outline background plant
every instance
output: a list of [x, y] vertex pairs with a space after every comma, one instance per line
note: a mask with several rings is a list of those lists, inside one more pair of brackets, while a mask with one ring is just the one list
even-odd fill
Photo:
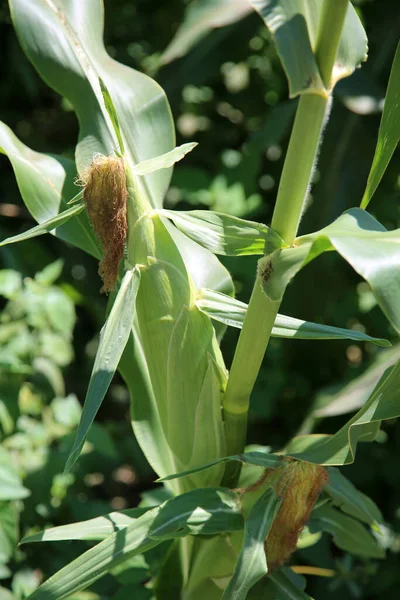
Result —
[[[296, 420], [295, 416], [289, 416], [289, 418], [293, 418], [293, 421], [292, 428], [297, 426], [298, 424], [298, 417]], [[298, 303], [298, 301], [301, 295], [298, 292], [295, 298], [296, 303]], [[254, 272], [254, 268], [252, 265], [249, 269], [249, 273], [255, 273]], [[302, 315], [299, 310], [298, 316], [299, 315], [301, 317], [305, 316], [304, 313]], [[381, 331], [383, 331], [383, 329], [380, 329], [379, 332], [377, 331], [378, 334], [382, 335]], [[289, 311], [289, 310], [285, 312], [288, 312], [289, 314], [293, 314], [295, 313]], [[294, 343], [298, 344], [302, 344], [302, 342], [295, 341], [297, 342]], [[254, 278], [253, 277], [253, 275], [251, 274], [249, 278], [250, 279]], [[315, 314], [311, 314], [312, 318], [315, 318]], [[332, 320], [328, 319], [327, 319], [331, 324], [332, 322]], [[285, 440], [277, 440], [281, 443]], [[299, 352], [296, 348], [296, 354], [300, 353]], [[271, 378], [269, 376], [268, 380], [269, 382]], [[269, 412], [271, 409], [269, 406], [268, 408]], [[281, 419], [285, 417], [281, 416], [279, 418]], [[368, 331], [371, 332], [371, 330], [369, 327]], [[340, 324], [344, 323], [342, 322], [344, 321], [340, 321]], [[308, 395], [306, 391], [304, 395]], [[326, 430], [326, 428], [324, 425], [324, 430]], [[297, 279], [295, 283], [294, 285], [296, 285]], [[264, 440], [269, 442], [269, 438], [268, 440]], [[336, 215], [338, 213], [335, 213], [335, 217]], [[298, 388], [299, 388], [299, 386], [295, 386]], [[236, 263], [239, 264], [239, 261]], [[265, 219], [266, 221], [269, 219]], [[339, 321], [338, 319], [338, 323], [339, 325]], [[262, 220], [264, 219], [259, 219]]]

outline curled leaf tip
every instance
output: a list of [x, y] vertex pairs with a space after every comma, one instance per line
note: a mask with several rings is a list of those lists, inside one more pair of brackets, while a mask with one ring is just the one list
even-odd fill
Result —
[[103, 281], [101, 292], [108, 293], [114, 289], [117, 279], [119, 263], [123, 256], [127, 232], [126, 204], [128, 196], [124, 163], [123, 159], [113, 156], [95, 155], [94, 160], [82, 176], [81, 182], [84, 187], [84, 200], [90, 220], [94, 230], [100, 241], [103, 251], [103, 257], [99, 264], [99, 273]]

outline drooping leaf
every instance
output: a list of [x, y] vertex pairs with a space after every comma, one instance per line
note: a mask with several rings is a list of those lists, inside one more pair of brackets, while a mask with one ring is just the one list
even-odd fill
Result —
[[[29, 0], [10, 0], [13, 23], [23, 49], [47, 84], [69, 100], [77, 114], [80, 126], [79, 142], [76, 151], [76, 161], [79, 174], [92, 162], [94, 153], [109, 155], [118, 145], [117, 135], [105, 105], [99, 81], [101, 79], [105, 87], [112, 92], [112, 102], [116, 112], [125, 145], [125, 158], [131, 168], [138, 163], [173, 149], [175, 138], [173, 121], [165, 94], [156, 82], [145, 75], [115, 61], [107, 54], [103, 41], [103, 3], [99, 0], [87, 3], [79, 0], [40, 3], [40, 9]], [[147, 194], [153, 206], [161, 206], [171, 175], [171, 169], [163, 169], [146, 175], [143, 179]]]
[[[301, 0], [250, 0], [251, 5], [258, 11], [273, 35], [282, 64], [288, 78], [290, 95], [294, 97], [302, 93], [321, 93], [324, 87], [319, 71], [314, 53], [316, 45], [320, 20], [322, 12], [322, 3], [318, 0], [309, 0], [305, 3]], [[367, 40], [363, 27], [353, 7], [350, 2], [333, 71], [333, 83], [344, 77], [349, 76], [361, 62], [365, 60], [367, 51]]]
[[140, 281], [140, 270], [136, 267], [126, 271], [113, 306], [101, 333], [99, 348], [97, 352], [80, 422], [73, 446], [66, 465], [66, 471], [70, 470], [72, 466], [79, 456], [85, 440], [87, 433], [104, 398], [128, 340], [130, 334], [135, 308], [135, 303]]
[[360, 556], [372, 558], [383, 558], [385, 555], [384, 549], [380, 548], [376, 540], [368, 530], [361, 523], [330, 506], [324, 505], [314, 510], [309, 525], [310, 531], [326, 531], [332, 535], [334, 542], [340, 549]]
[[400, 400], [398, 391], [400, 384], [400, 361], [396, 366], [386, 372], [365, 405], [334, 435], [325, 435], [321, 434], [300, 436], [293, 438], [286, 448], [286, 453], [298, 459], [319, 464], [340, 466], [354, 462], [356, 449], [358, 442], [373, 441], [376, 437], [382, 420], [395, 418], [400, 416]]
[[[76, 196], [76, 188], [74, 181], [76, 174], [76, 169], [72, 160], [59, 156], [51, 156], [35, 152], [23, 144], [4, 123], [0, 123], [0, 152], [6, 154], [12, 164], [22, 198], [30, 213], [38, 223], [43, 223], [69, 209], [68, 203], [71, 198]], [[100, 258], [100, 251], [88, 221], [86, 213], [81, 213], [63, 225], [57, 228], [54, 233], [60, 238], [75, 245], [96, 257]]]
[[209, 211], [196, 210], [187, 212], [166, 210], [158, 210], [159, 214], [172, 220], [178, 229], [205, 248], [216, 254], [238, 256], [269, 253], [285, 245], [282, 239], [270, 228], [262, 224], [237, 218], [226, 214]]
[[356, 518], [370, 525], [378, 524], [383, 522], [383, 518], [379, 509], [373, 501], [367, 496], [361, 492], [341, 473], [339, 469], [331, 467], [329, 470], [329, 481], [324, 490], [330, 497], [334, 504], [344, 512], [351, 516]]
[[160, 169], [164, 169], [172, 167], [177, 162], [183, 159], [185, 155], [193, 150], [198, 145], [196, 142], [192, 142], [181, 145], [175, 148], [169, 152], [151, 159], [141, 162], [135, 166], [132, 170], [134, 174], [142, 176], [156, 171]]
[[345, 212], [330, 225], [317, 232], [300, 237], [295, 240], [295, 247], [277, 250], [268, 257], [269, 277], [265, 279], [264, 290], [271, 300], [280, 300], [287, 285], [300, 269], [322, 253], [335, 249], [369, 284], [381, 308], [394, 328], [400, 332], [400, 287], [397, 283], [400, 273], [400, 229], [388, 231], [368, 213], [357, 208]]
[[384, 373], [387, 369], [395, 364], [400, 358], [400, 345], [398, 344], [391, 349], [382, 351], [378, 354], [374, 363], [363, 373], [358, 377], [343, 387], [340, 391], [332, 393], [322, 390], [317, 396], [312, 415], [315, 418], [335, 416], [355, 411], [362, 407], [368, 399]]
[[381, 180], [400, 139], [400, 43], [399, 41], [393, 62], [387, 90], [383, 112], [379, 130], [377, 144], [366, 188], [360, 207], [365, 209], [368, 205]]
[[243, 527], [243, 520], [237, 495], [234, 491], [223, 488], [205, 488], [196, 490], [172, 499], [157, 507], [148, 511], [125, 528], [112, 534], [102, 542], [80, 556], [47, 580], [31, 596], [31, 600], [61, 600], [86, 588], [98, 579], [123, 563], [128, 559], [145, 552], [163, 541], [190, 534], [211, 534], [239, 530]]
[[265, 541], [279, 510], [282, 500], [276, 493], [274, 489], [270, 488], [266, 493], [262, 495], [251, 510], [245, 522], [245, 527], [243, 545], [231, 579], [222, 597], [222, 600], [245, 600], [249, 591], [268, 571], [264, 545]]
[[159, 481], [167, 481], [183, 477], [187, 475], [208, 469], [218, 464], [231, 461], [235, 461], [243, 464], [247, 464], [267, 468], [265, 469], [277, 467], [281, 457], [277, 455], [254, 451], [255, 452], [248, 452], [241, 454], [224, 457], [185, 472], [173, 474], [167, 476], [159, 479]]
[[189, 4], [186, 9], [183, 20], [178, 30], [161, 57], [161, 61], [164, 65], [184, 55], [196, 44], [213, 29], [225, 26], [235, 22], [241, 19], [251, 11], [251, 7], [245, 2], [241, 0], [200, 0]]
[[21, 234], [10, 237], [0, 242], [0, 246], [2, 246], [23, 241], [51, 232], [58, 227], [69, 221], [73, 217], [81, 213], [84, 209], [84, 205], [78, 204], [70, 208], [44, 222]]
[[[307, 339], [349, 339], [361, 342], [372, 342], [379, 346], [390, 346], [390, 342], [382, 338], [374, 338], [364, 333], [359, 331], [318, 324], [278, 314], [272, 332], [272, 336], [282, 338]], [[247, 304], [229, 296], [211, 290], [203, 289], [199, 298], [196, 303], [199, 309], [211, 318], [233, 327], [242, 328], [247, 309]]]

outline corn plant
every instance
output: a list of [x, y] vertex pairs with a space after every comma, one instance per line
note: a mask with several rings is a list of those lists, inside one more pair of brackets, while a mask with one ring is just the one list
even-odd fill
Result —
[[[135, 560], [160, 545], [165, 549], [161, 563], [136, 593], [155, 598], [216, 599], [307, 598], [303, 580], [286, 567], [307, 521], [311, 532], [329, 532], [339, 548], [363, 557], [382, 558], [385, 552], [370, 530], [378, 530], [383, 518], [374, 503], [355, 488], [336, 467], [353, 463], [358, 442], [375, 440], [382, 420], [400, 416], [400, 363], [387, 370], [362, 408], [335, 435], [306, 435], [293, 438], [278, 454], [262, 449], [244, 452], [250, 396], [271, 336], [305, 339], [352, 339], [387, 346], [390, 342], [361, 332], [305, 322], [278, 313], [286, 289], [293, 277], [315, 257], [335, 250], [368, 282], [381, 308], [396, 331], [400, 332], [399, 231], [387, 231], [366, 209], [397, 145], [400, 131], [399, 102], [400, 49], [395, 56], [373, 164], [363, 198], [354, 200], [359, 206], [348, 211], [319, 231], [297, 236], [336, 82], [352, 73], [366, 58], [368, 40], [350, 0], [257, 0], [231, 4], [215, 0], [227, 24], [256, 9], [272, 33], [289, 83], [290, 97], [299, 99], [271, 226], [210, 211], [173, 211], [162, 208], [173, 165], [196, 145], [175, 146], [174, 126], [165, 93], [152, 79], [109, 58], [102, 41], [103, 8], [101, 0], [10, 0], [11, 17], [24, 51], [46, 83], [72, 104], [81, 127], [74, 160], [37, 153], [24, 145], [4, 123], [0, 127], [0, 148], [12, 163], [23, 200], [38, 224], [32, 230], [1, 242], [7, 245], [49, 232], [97, 257], [104, 291], [109, 294], [108, 315], [103, 328], [81, 419], [66, 467], [68, 472], [79, 458], [86, 436], [118, 368], [130, 393], [132, 427], [141, 448], [168, 492], [166, 501], [154, 507], [116, 512], [88, 521], [50, 529], [26, 538], [24, 542], [82, 539], [102, 541], [43, 583], [30, 597], [35, 600], [62, 599], [83, 590], [107, 573], [116, 575], [135, 569]], [[215, 255], [260, 255], [252, 296], [248, 305], [235, 300], [232, 279]], [[227, 371], [219, 346], [226, 325], [241, 329], [231, 369]], [[185, 51], [185, 26], [167, 51], [167, 58]], [[198, 9], [206, 20], [210, 5], [206, 0], [190, 7], [190, 19], [195, 20]]]

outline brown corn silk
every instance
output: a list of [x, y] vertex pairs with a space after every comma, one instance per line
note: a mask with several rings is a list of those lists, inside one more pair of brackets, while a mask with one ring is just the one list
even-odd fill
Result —
[[89, 218], [94, 230], [100, 241], [103, 251], [103, 257], [99, 264], [99, 274], [104, 282], [100, 292], [108, 293], [114, 289], [117, 279], [119, 262], [123, 258], [127, 232], [126, 202], [128, 196], [124, 163], [122, 158], [101, 155], [96, 157], [82, 177], [82, 182], [84, 186], [84, 198]]
[[280, 467], [266, 474], [265, 483], [269, 482], [275, 489], [277, 493], [283, 500], [277, 516], [265, 541], [265, 549], [268, 567], [270, 572], [280, 567], [288, 561], [296, 548], [299, 535], [309, 518], [312, 510], [324, 486], [328, 480], [328, 470], [322, 466], [294, 460], [285, 456]]

